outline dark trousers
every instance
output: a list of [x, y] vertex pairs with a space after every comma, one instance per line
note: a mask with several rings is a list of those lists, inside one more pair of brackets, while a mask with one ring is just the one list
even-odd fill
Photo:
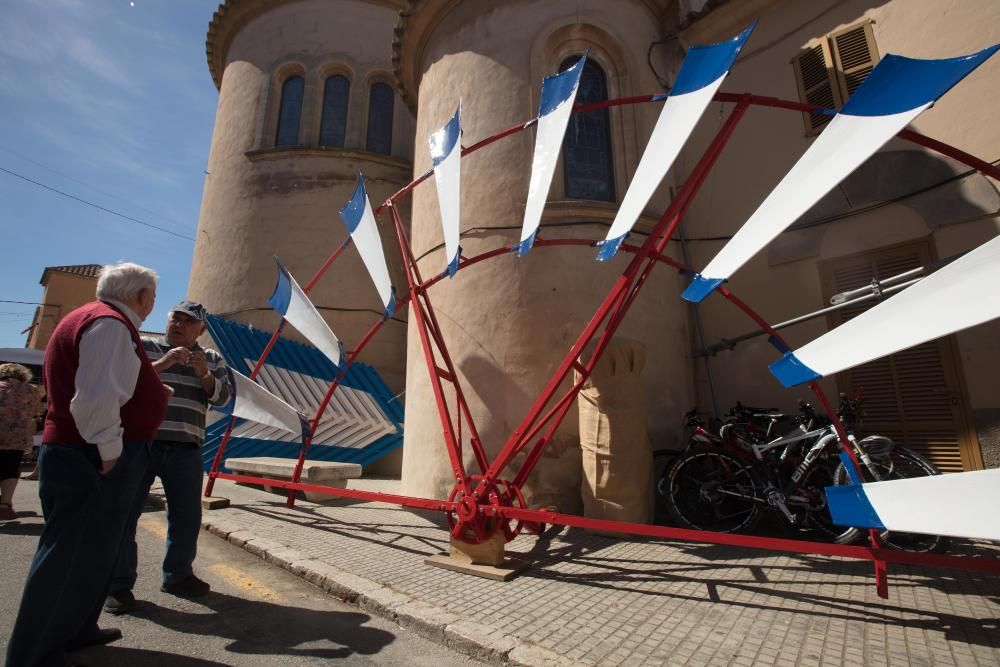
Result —
[[161, 478], [167, 505], [167, 525], [166, 553], [163, 563], [163, 584], [170, 584], [183, 580], [192, 574], [201, 522], [201, 505], [200, 500], [203, 477], [201, 449], [185, 443], [177, 443], [157, 440], [147, 444], [147, 466], [131, 508], [121, 551], [110, 586], [111, 593], [134, 588], [137, 577], [138, 554], [136, 540], [137, 524], [153, 481], [157, 477]]
[[39, 492], [45, 523], [25, 584], [18, 613], [7, 649], [7, 667], [66, 665], [67, 658], [63, 648], [68, 641], [93, 636], [121, 546], [128, 514], [145, 466], [146, 442], [127, 442], [115, 467], [105, 477], [99, 474], [100, 459], [94, 446], [43, 444], [39, 456]]

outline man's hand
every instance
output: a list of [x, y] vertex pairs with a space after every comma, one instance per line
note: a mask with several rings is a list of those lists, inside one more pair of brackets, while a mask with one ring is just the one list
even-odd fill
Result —
[[192, 353], [187, 349], [183, 347], [174, 347], [165, 354], [160, 359], [153, 363], [154, 369], [159, 373], [167, 370], [177, 364], [188, 365]]
[[100, 473], [102, 476], [108, 474], [114, 467], [119, 459], [117, 456], [116, 458], [109, 460], [102, 460], [101, 463]]
[[190, 352], [187, 362], [187, 365], [193, 369], [198, 377], [203, 380], [207, 379], [208, 369], [206, 355], [201, 351]]
[[168, 400], [174, 396], [175, 392], [174, 388], [169, 385], [165, 384], [163, 384], [164, 389], [166, 392], [168, 396]]

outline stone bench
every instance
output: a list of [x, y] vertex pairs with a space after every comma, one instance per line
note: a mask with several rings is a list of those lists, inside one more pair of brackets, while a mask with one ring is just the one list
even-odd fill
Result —
[[[360, 464], [323, 461], [312, 461], [306, 460], [303, 465], [300, 482], [311, 485], [338, 488], [346, 488], [347, 480], [361, 477], [362, 468]], [[297, 460], [277, 457], [228, 458], [223, 465], [235, 473], [258, 477], [281, 480], [291, 480]], [[303, 494], [307, 501], [319, 503], [337, 502], [339, 497], [308, 491]], [[283, 495], [287, 494], [286, 490], [280, 487], [264, 486], [265, 490]]]

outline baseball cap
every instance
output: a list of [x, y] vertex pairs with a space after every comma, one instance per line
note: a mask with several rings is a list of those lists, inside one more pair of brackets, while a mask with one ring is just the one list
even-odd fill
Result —
[[183, 300], [172, 308], [169, 313], [181, 312], [199, 321], [205, 321], [207, 314], [205, 308], [199, 303], [188, 300]]

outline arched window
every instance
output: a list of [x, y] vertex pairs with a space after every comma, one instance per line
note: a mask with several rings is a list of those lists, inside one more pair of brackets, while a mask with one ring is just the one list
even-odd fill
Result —
[[335, 75], [327, 78], [325, 82], [320, 129], [320, 146], [330, 146], [343, 147], [345, 142], [346, 122], [348, 106], [349, 82], [347, 78], [341, 75]]
[[394, 92], [392, 87], [384, 83], [376, 83], [371, 86], [370, 93], [366, 147], [369, 151], [388, 155], [391, 151]]
[[275, 147], [290, 146], [296, 146], [299, 142], [299, 131], [304, 89], [304, 79], [300, 76], [291, 76], [283, 83], [279, 110], [275, 143]]
[[[614, 172], [613, 168], [609, 113], [607, 108], [583, 113], [573, 114], [570, 118], [563, 145], [565, 195], [570, 198], [609, 201], [615, 201]], [[575, 104], [587, 104], [608, 99], [607, 86], [605, 74], [599, 65], [589, 58], [585, 63]], [[577, 62], [580, 57], [576, 56], [564, 60], [559, 71], [567, 69]]]

